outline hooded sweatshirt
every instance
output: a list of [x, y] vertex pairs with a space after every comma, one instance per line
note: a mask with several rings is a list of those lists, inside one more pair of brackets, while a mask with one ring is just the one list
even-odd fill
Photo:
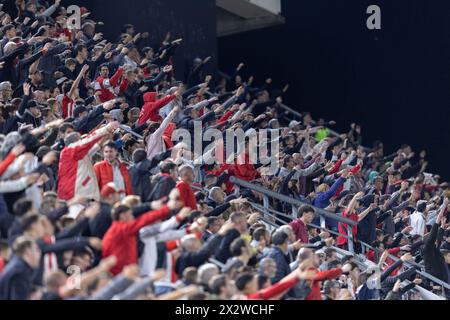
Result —
[[157, 95], [156, 92], [149, 92], [144, 94], [144, 104], [141, 111], [138, 121], [139, 126], [144, 124], [148, 120], [154, 121], [158, 121], [160, 117], [159, 118], [158, 112], [160, 108], [161, 108], [170, 102], [175, 99], [176, 95], [169, 95], [162, 98], [158, 100], [156, 100]]

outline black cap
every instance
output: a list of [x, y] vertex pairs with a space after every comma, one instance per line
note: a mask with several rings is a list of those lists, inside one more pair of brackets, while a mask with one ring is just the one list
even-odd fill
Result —
[[27, 104], [27, 109], [32, 108], [34, 107], [39, 108], [39, 106], [35, 100], [30, 100]]
[[83, 112], [87, 111], [87, 108], [84, 106], [78, 106], [74, 109], [73, 114], [73, 116], [76, 118]]

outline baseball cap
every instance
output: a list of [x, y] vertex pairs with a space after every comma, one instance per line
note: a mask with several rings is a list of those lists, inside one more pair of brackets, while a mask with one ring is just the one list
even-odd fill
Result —
[[117, 187], [114, 183], [110, 182], [102, 187], [101, 192], [101, 196], [103, 197], [107, 197], [112, 194], [116, 193], [120, 193], [119, 189]]
[[292, 120], [289, 124], [289, 129], [293, 130], [295, 127], [301, 125], [301, 122], [294, 120]]
[[27, 104], [27, 108], [26, 106], [27, 109], [35, 107], [35, 108], [39, 108], [39, 107], [38, 103], [34, 100], [30, 100]]

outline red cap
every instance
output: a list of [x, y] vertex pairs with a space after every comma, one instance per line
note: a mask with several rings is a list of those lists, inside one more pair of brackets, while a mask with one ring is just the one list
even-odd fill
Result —
[[85, 15], [84, 14], [89, 12], [89, 10], [85, 7], [81, 7], [80, 10], [81, 15]]
[[120, 192], [117, 187], [116, 187], [114, 183], [111, 182], [103, 186], [101, 190], [101, 196], [105, 198], [114, 193], [118, 193]]

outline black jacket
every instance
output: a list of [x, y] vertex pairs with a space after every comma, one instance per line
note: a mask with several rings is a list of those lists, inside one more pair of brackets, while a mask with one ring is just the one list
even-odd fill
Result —
[[209, 239], [202, 247], [199, 251], [193, 252], [188, 252], [184, 251], [177, 260], [175, 266], [175, 270], [178, 275], [182, 275], [183, 270], [188, 267], [192, 266], [197, 267], [201, 265], [207, 261], [222, 240], [223, 236], [216, 234]]
[[443, 281], [449, 283], [449, 272], [448, 267], [442, 254], [440, 251], [440, 246], [442, 238], [442, 232], [443, 230], [439, 228], [439, 225], [435, 223], [425, 243], [423, 253], [425, 267], [425, 271], [430, 274]]
[[235, 229], [233, 229], [227, 232], [227, 233], [220, 243], [220, 245], [217, 252], [215, 256], [217, 260], [223, 263], [224, 263], [231, 257], [230, 248], [231, 243], [237, 238], [240, 237], [240, 233]]
[[32, 278], [34, 271], [24, 260], [16, 256], [8, 263], [3, 272], [0, 276], [0, 300], [27, 300], [31, 292], [32, 286]]

